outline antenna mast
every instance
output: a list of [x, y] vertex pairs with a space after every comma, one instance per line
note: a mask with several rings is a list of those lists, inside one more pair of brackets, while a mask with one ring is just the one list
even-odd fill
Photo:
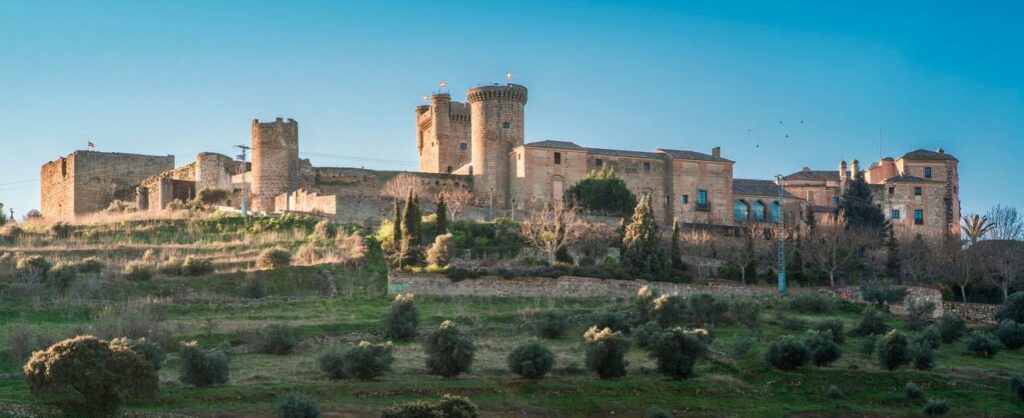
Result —
[[245, 145], [236, 145], [235, 147], [240, 149], [240, 154], [236, 157], [241, 161], [242, 184], [242, 188], [240, 208], [242, 217], [247, 217], [248, 213], [248, 208], [246, 196], [248, 191], [245, 174], [246, 172], [246, 152], [252, 148]]

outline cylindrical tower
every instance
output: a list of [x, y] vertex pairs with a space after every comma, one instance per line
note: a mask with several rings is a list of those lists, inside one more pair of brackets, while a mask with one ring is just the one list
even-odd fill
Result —
[[278, 117], [273, 123], [261, 123], [255, 118], [252, 123], [252, 165], [251, 186], [253, 210], [258, 211], [271, 212], [275, 210], [274, 203], [276, 196], [293, 191], [298, 188], [299, 174], [298, 145], [298, 123], [290, 118], [285, 121]]
[[471, 113], [472, 173], [474, 177], [474, 189], [479, 200], [493, 198], [494, 207], [508, 207], [510, 176], [509, 154], [512, 148], [524, 144], [524, 107], [527, 101], [527, 90], [524, 86], [513, 84], [484, 86], [470, 89], [467, 96]]

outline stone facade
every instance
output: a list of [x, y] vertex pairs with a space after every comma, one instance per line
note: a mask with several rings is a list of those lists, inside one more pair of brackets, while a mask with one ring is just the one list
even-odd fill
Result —
[[136, 196], [136, 187], [147, 178], [174, 169], [174, 157], [88, 151], [77, 151], [67, 156], [44, 164], [41, 170], [41, 211], [44, 217], [55, 220], [72, 220], [76, 217], [104, 210], [115, 199], [134, 201]]
[[454, 173], [464, 166], [470, 164], [472, 155], [471, 122], [470, 107], [467, 103], [453, 102], [450, 95], [445, 92], [432, 95], [431, 105], [417, 107], [417, 147], [420, 157], [420, 171], [430, 173]]
[[262, 123], [255, 119], [252, 123], [252, 164], [251, 185], [253, 210], [258, 211], [273, 212], [275, 199], [279, 195], [297, 190], [299, 186], [298, 123], [292, 119], [284, 120], [278, 117], [274, 122]]
[[486, 195], [489, 203], [501, 208], [507, 208], [511, 199], [510, 192], [510, 166], [508, 157], [513, 148], [524, 144], [524, 108], [527, 101], [527, 88], [514, 84], [477, 87], [469, 90], [467, 97], [471, 111], [472, 169], [471, 173], [474, 178], [474, 189], [479, 199]]

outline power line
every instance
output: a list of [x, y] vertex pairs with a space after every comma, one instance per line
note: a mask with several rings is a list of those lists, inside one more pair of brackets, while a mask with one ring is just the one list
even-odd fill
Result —
[[332, 158], [364, 162], [387, 163], [409, 165], [418, 165], [418, 163], [416, 162], [401, 160], [386, 159], [365, 157], [363, 157], [319, 153], [304, 152], [299, 152], [300, 155], [328, 158]]
[[40, 179], [36, 178], [36, 179], [21, 180], [7, 183], [0, 183], [0, 186], [5, 186], [19, 184], [34, 182], [38, 182]]

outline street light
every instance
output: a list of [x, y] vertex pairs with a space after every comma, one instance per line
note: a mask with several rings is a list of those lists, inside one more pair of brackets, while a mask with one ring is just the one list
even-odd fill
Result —
[[776, 177], [779, 193], [779, 210], [777, 255], [778, 261], [778, 289], [781, 294], [786, 294], [787, 290], [786, 273], [785, 268], [786, 266], [784, 240], [785, 217], [784, 206], [784, 195], [783, 176], [777, 173]]

